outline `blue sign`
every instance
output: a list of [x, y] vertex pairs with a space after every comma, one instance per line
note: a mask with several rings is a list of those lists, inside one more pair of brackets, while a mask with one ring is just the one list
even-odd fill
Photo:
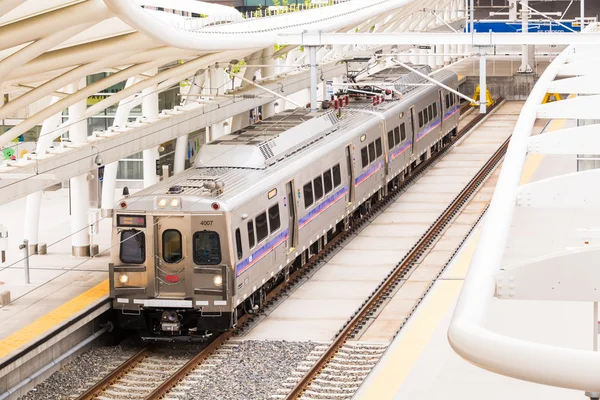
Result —
[[[486, 33], [490, 32], [499, 33], [507, 33], [522, 32], [522, 23], [502, 20], [495, 21], [476, 21], [474, 24], [475, 31], [479, 33]], [[566, 28], [570, 28], [574, 31], [580, 31], [580, 25], [578, 22], [568, 21], [561, 21], [562, 26], [555, 22], [546, 20], [538, 21], [534, 20], [530, 20], [528, 26], [528, 31], [532, 33], [545, 32], [573, 32]], [[467, 23], [464, 29], [464, 33], [469, 31], [469, 24]]]

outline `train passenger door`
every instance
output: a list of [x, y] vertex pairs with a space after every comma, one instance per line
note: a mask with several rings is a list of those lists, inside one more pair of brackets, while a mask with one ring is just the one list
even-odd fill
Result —
[[411, 106], [409, 110], [409, 117], [408, 121], [409, 125], [409, 129], [411, 134], [411, 154], [414, 154], [414, 152], [416, 144], [416, 132], [418, 128], [416, 127], [415, 120], [415, 111], [414, 106]]
[[293, 180], [286, 183], [286, 191], [288, 212], [289, 242], [289, 252], [293, 251], [297, 247], [298, 229], [297, 209], [297, 205], [296, 200], [294, 196], [294, 182]]
[[167, 217], [154, 217], [155, 221], [155, 269], [156, 289], [157, 297], [168, 298], [182, 299], [186, 297], [186, 284], [185, 263], [187, 244], [186, 226], [184, 216], [171, 216]]
[[348, 198], [347, 207], [354, 202], [355, 193], [354, 176], [353, 160], [352, 151], [352, 145], [348, 145], [346, 148], [346, 159], [348, 179]]

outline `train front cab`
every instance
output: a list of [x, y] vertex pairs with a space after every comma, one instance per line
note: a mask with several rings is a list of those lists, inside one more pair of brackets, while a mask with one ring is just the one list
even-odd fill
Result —
[[[138, 331], [145, 336], [176, 336], [201, 335], [208, 331], [225, 331], [233, 324], [231, 310], [232, 272], [230, 258], [226, 218], [224, 213], [188, 214], [131, 215], [116, 215], [113, 236], [114, 255], [109, 270], [111, 294], [118, 324], [121, 328]], [[136, 226], [129, 225], [132, 220], [136, 221]]]

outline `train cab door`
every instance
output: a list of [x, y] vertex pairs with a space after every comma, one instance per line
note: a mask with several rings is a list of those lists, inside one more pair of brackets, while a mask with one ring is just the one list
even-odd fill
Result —
[[345, 153], [346, 155], [346, 159], [348, 182], [348, 194], [347, 207], [351, 205], [354, 201], [355, 195], [354, 174], [353, 161], [353, 148], [352, 143], [346, 147]]
[[408, 117], [409, 130], [411, 137], [411, 155], [414, 154], [416, 146], [416, 132], [418, 128], [417, 127], [415, 123], [415, 110], [414, 106], [411, 106], [409, 110], [409, 119]]
[[286, 192], [288, 213], [289, 241], [289, 252], [294, 251], [297, 246], [298, 236], [298, 227], [297, 208], [297, 204], [296, 199], [294, 196], [294, 182], [293, 180], [286, 183]]
[[188, 237], [186, 227], [189, 227], [184, 216], [166, 216], [164, 217], [154, 217], [155, 227], [155, 268], [156, 292], [158, 298], [183, 299], [186, 297], [186, 274], [185, 267], [186, 251], [188, 247], [187, 241]]

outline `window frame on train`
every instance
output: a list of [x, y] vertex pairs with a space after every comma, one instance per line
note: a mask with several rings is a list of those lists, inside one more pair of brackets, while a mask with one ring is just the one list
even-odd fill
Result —
[[367, 146], [364, 146], [361, 150], [361, 160], [363, 170], [364, 168], [368, 167], [369, 163], [368, 151]]
[[[269, 224], [269, 230], [270, 234], [272, 234], [278, 230], [281, 226], [281, 219], [280, 214], [279, 203], [276, 203], [270, 207], [269, 208], [267, 213]], [[276, 209], [276, 215], [272, 213], [272, 209], [273, 210]]]
[[241, 233], [240, 228], [236, 228], [235, 234], [235, 238], [237, 254], [238, 260], [241, 260], [243, 256], [243, 250], [241, 237]]
[[[222, 260], [222, 251], [221, 247], [220, 236], [218, 232], [209, 230], [203, 230], [201, 231], [197, 231], [193, 234], [192, 239], [192, 256], [193, 260], [196, 265], [217, 265], [221, 264]], [[197, 242], [200, 238], [200, 235], [214, 235], [212, 239], [216, 238], [216, 246], [214, 242], [213, 244], [214, 248], [218, 249], [218, 260], [212, 260], [209, 262], [204, 262], [201, 258], [198, 253], [198, 249]], [[242, 253], [243, 256], [243, 250]]]
[[[336, 188], [342, 184], [341, 172], [341, 168], [339, 162], [338, 164], [334, 165], [332, 169], [333, 181], [333, 187]], [[337, 184], [336, 182], [337, 179]]]
[[[167, 229], [162, 232], [161, 237], [161, 248], [162, 258], [166, 263], [171, 264], [175, 264], [179, 262], [184, 259], [183, 248], [183, 237], [180, 231], [176, 229]], [[179, 258], [175, 259], [167, 259], [167, 254], [165, 250], [167, 248], [165, 238], [167, 234], [172, 233], [170, 232], [175, 232], [179, 239]], [[177, 254], [169, 249], [169, 254]], [[171, 240], [168, 241], [171, 242]]]
[[322, 177], [320, 174], [313, 179], [313, 193], [315, 198], [315, 202], [317, 202], [323, 198], [324, 192]]
[[303, 188], [304, 205], [306, 209], [310, 208], [314, 203], [314, 198], [312, 185], [312, 181], [310, 181], [304, 185]]
[[[264, 211], [260, 213], [254, 218], [255, 223], [256, 233], [257, 243], [260, 243], [259, 244], [268, 238], [269, 236], [268, 217], [266, 211]], [[264, 218], [264, 226], [266, 227], [264, 232], [264, 236], [260, 237], [262, 226], [263, 225], [259, 226], [258, 222], [259, 218]]]
[[[122, 263], [127, 264], [135, 264], [137, 265], [145, 263], [146, 259], [146, 247], [145, 243], [146, 241], [145, 234], [143, 231], [135, 229], [128, 229], [120, 231], [120, 237], [119, 258]], [[132, 259], [124, 259], [124, 243], [128, 248], [132, 243], [136, 243], [137, 247], [135, 248], [141, 250], [140, 258]], [[131, 235], [124, 239], [123, 235], [131, 233]]]
[[327, 169], [323, 174], [324, 192], [326, 195], [330, 193], [333, 189], [334, 185], [333, 184], [333, 178], [331, 169]]
[[256, 245], [256, 236], [254, 226], [254, 220], [252, 219], [247, 223], [248, 241], [249, 245], [249, 249], [253, 249]]

